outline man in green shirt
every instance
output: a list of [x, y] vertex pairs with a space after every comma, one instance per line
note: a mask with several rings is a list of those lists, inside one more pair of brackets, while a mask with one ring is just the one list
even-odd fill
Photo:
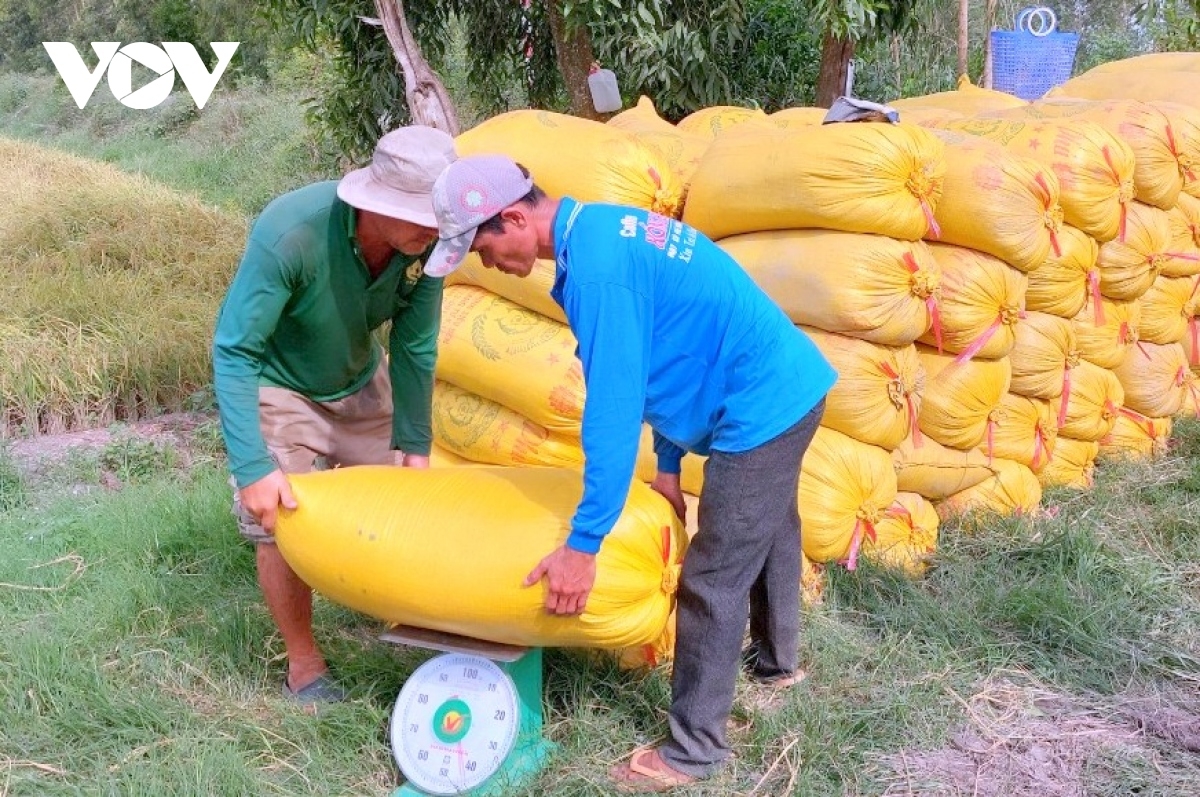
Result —
[[[283, 693], [303, 703], [343, 699], [344, 693], [332, 680], [312, 632], [312, 592], [280, 555], [272, 536], [278, 508], [296, 506], [285, 475], [323, 466], [381, 464], [428, 467], [431, 440], [431, 402], [443, 282], [424, 273], [421, 262], [438, 235], [430, 194], [434, 180], [455, 157], [452, 137], [430, 127], [411, 126], [388, 133], [379, 140], [370, 165], [338, 180], [312, 184], [276, 198], [263, 211], [251, 229], [245, 252], [218, 315], [213, 350], [215, 391], [236, 494], [235, 509], [243, 536], [255, 543], [259, 581], [268, 608], [281, 633], [289, 663]], [[372, 332], [391, 321], [387, 360]]]

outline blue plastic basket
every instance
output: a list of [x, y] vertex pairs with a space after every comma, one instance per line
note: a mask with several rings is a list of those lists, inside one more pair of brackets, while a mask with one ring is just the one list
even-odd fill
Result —
[[1009, 93], [1028, 101], [1039, 99], [1050, 89], [1066, 81], [1071, 75], [1079, 38], [1077, 33], [1053, 33], [1039, 37], [1024, 31], [996, 31], [991, 32], [993, 88]]

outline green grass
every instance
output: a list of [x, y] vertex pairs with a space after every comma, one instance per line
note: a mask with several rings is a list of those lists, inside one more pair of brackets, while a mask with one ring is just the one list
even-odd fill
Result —
[[[121, 490], [52, 498], [61, 485], [53, 478], [17, 489], [33, 496], [0, 509], [0, 766], [0, 792], [7, 795], [130, 794], [390, 794], [398, 777], [385, 740], [389, 710], [404, 679], [428, 654], [377, 642], [378, 623], [320, 600], [315, 624], [320, 642], [354, 699], [310, 716], [279, 698], [283, 649], [258, 595], [252, 552], [235, 534], [223, 467], [211, 460], [184, 471], [182, 457], [119, 436], [100, 456], [122, 464], [129, 477]], [[1200, 677], [1200, 530], [1194, 507], [1200, 496], [1200, 423], [1179, 423], [1177, 452], [1159, 463], [1106, 465], [1093, 492], [1050, 494], [1054, 518], [968, 521], [943, 527], [936, 564], [921, 582], [864, 563], [856, 573], [831, 570], [824, 603], [806, 611], [802, 654], [813, 676], [775, 707], [763, 708], [753, 687], [740, 683], [730, 732], [737, 758], [713, 780], [679, 795], [882, 795], [895, 778], [884, 763], [895, 755], [942, 749], [984, 707], [973, 699], [1002, 677], [1014, 677], [1116, 717], [1132, 692], [1194, 693]], [[605, 770], [633, 746], [663, 737], [670, 690], [666, 672], [624, 673], [608, 661], [553, 649], [545, 656], [547, 731], [560, 750], [529, 795], [608, 795]], [[1200, 794], [1200, 755], [1152, 739], [1138, 746], [1100, 748], [1079, 756], [1088, 794]], [[0, 457], [0, 484], [10, 484], [14, 470]]]

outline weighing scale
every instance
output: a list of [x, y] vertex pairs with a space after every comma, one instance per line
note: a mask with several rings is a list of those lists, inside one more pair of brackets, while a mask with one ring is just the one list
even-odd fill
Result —
[[469, 795], [473, 797], [502, 797], [519, 791], [535, 779], [555, 745], [542, 737], [542, 650], [498, 643], [397, 624], [381, 636], [382, 641], [443, 651], [414, 670], [400, 691], [391, 716], [389, 737], [393, 755], [407, 782], [391, 797], [426, 797], [430, 795]]

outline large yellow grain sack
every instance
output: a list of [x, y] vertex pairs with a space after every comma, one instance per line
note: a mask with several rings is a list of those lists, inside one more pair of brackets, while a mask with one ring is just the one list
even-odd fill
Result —
[[1132, 99], [1148, 102], [1176, 102], [1200, 108], [1200, 96], [1195, 91], [1196, 74], [1192, 73], [1148, 70], [1113, 73], [1084, 74], [1074, 78], [1050, 90], [1045, 96], [1049, 98], [1069, 97], [1098, 100], [1114, 98]]
[[[1025, 275], [993, 256], [958, 246], [931, 244], [931, 250], [941, 269], [941, 345], [944, 351], [961, 355], [962, 359], [978, 358], [995, 359], [1007, 355], [1012, 349], [1019, 318], [1023, 311], [1027, 279]], [[918, 339], [923, 343], [937, 347], [938, 342], [931, 330]]]
[[1094, 122], [1065, 120], [1030, 121], [979, 118], [947, 123], [947, 128], [980, 136], [1002, 144], [1015, 154], [1036, 160], [1052, 169], [1059, 178], [1061, 203], [1066, 222], [1101, 241], [1111, 240], [1123, 235], [1126, 205], [1133, 199], [1134, 156], [1128, 145]]
[[1146, 416], [1157, 417], [1174, 415], [1182, 409], [1187, 395], [1187, 386], [1190, 370], [1183, 344], [1173, 343], [1162, 345], [1141, 341], [1127, 352], [1124, 359], [1113, 371], [1120, 382], [1124, 393], [1123, 405]]
[[1064, 225], [1058, 237], [1059, 248], [1048, 256], [1041, 266], [1029, 273], [1025, 305], [1027, 310], [1050, 313], [1069, 319], [1080, 311], [1086, 301], [1089, 288], [1099, 293], [1099, 274], [1095, 267], [1098, 257], [1098, 245], [1094, 239], [1077, 228]]
[[1093, 486], [1094, 476], [1094, 465], [1100, 447], [1098, 442], [1078, 440], [1061, 434], [1056, 442], [1055, 450], [1050, 462], [1036, 475], [1043, 487], [1061, 486], [1087, 490]]
[[1152, 105], [1134, 100], [1110, 100], [1098, 101], [1059, 99], [1038, 101], [1028, 106], [986, 115], [1010, 119], [1075, 119], [1096, 122], [1129, 145], [1135, 156], [1134, 186], [1136, 199], [1164, 210], [1173, 207], [1182, 188], [1182, 170], [1175, 134], [1166, 115]]
[[908, 438], [892, 452], [892, 460], [897, 479], [897, 486], [900, 491], [915, 493], [933, 501], [940, 500], [977, 484], [994, 475], [994, 469], [989, 465], [986, 455], [977, 449], [965, 450], [948, 448], [929, 438], [921, 439], [919, 446], [916, 440]]
[[935, 323], [941, 328], [937, 306], [941, 271], [925, 243], [899, 241], [881, 236], [813, 230], [785, 230], [734, 236], [723, 240], [718, 245], [733, 257], [794, 322], [887, 345], [902, 346], [913, 342]]
[[873, 528], [897, 496], [896, 478], [889, 453], [881, 448], [862, 443], [825, 427], [820, 427], [804, 457], [799, 484], [799, 508], [802, 524], [802, 543], [805, 554], [817, 563], [843, 560], [848, 554], [853, 541], [873, 532]]
[[1176, 417], [1189, 418], [1200, 418], [1200, 376], [1193, 371], [1185, 377], [1185, 389], [1187, 395], [1183, 406]]
[[767, 121], [781, 128], [803, 127], [821, 125], [828, 112], [827, 108], [809, 107], [793, 107], [779, 110], [767, 116]]
[[712, 106], [697, 110], [680, 120], [676, 127], [684, 133], [706, 137], [711, 140], [723, 135], [745, 123], [766, 120], [767, 115], [760, 109], [732, 106]]
[[881, 520], [874, 527], [874, 536], [863, 539], [861, 552], [864, 557], [900, 570], [912, 576], [920, 576], [926, 571], [936, 550], [939, 522], [937, 512], [929, 501], [917, 494], [900, 492]]
[[1200, 199], [1200, 105], [1189, 105], [1173, 102], [1155, 101], [1150, 104], [1168, 117], [1175, 139], [1175, 147], [1178, 152], [1183, 184], [1183, 194]]
[[1200, 277], [1174, 277], [1160, 276], [1140, 300], [1139, 340], [1162, 345], [1180, 342], [1188, 335], [1189, 324], [1197, 312], [1197, 306], [1200, 301]]
[[680, 129], [659, 116], [650, 98], [642, 95], [635, 106], [619, 113], [608, 120], [607, 124], [633, 134], [639, 142], [659, 154], [666, 162], [685, 186], [689, 181], [711, 141], [711, 136], [689, 133]]
[[915, 428], [924, 382], [924, 372], [913, 346], [889, 347], [811, 327], [804, 329], [838, 374], [838, 380], [827, 397], [821, 424], [863, 442], [889, 449], [895, 448]]
[[1140, 317], [1140, 302], [1119, 301], [1102, 298], [1097, 302], [1090, 296], [1083, 308], [1072, 320], [1080, 355], [1083, 359], [1103, 368], [1115, 368], [1139, 339]]
[[1172, 239], [1169, 217], [1166, 212], [1139, 202], [1129, 203], [1127, 215], [1127, 231], [1123, 240], [1113, 240], [1100, 244], [1097, 263], [1101, 294], [1111, 299], [1131, 302], [1144, 294], [1160, 273], [1169, 257]]
[[1046, 313], [1028, 312], [1017, 326], [1014, 348], [1009, 355], [1012, 372], [1010, 391], [1018, 395], [1049, 400], [1058, 399], [1062, 394], [1065, 371], [1079, 361], [1078, 347], [1073, 326], [1069, 320]]
[[581, 364], [575, 356], [576, 340], [568, 327], [479, 288], [465, 285], [456, 285], [445, 288], [436, 373], [438, 378], [507, 407], [550, 431], [579, 435], [585, 394]]
[[[653, 436], [651, 428], [644, 423], [639, 443], [635, 472], [637, 478], [647, 483], [652, 482], [657, 473], [657, 457], [653, 449]], [[707, 458], [686, 452], [681, 461], [681, 487], [686, 494], [699, 496], [703, 486], [703, 470]]]
[[954, 355], [942, 354], [924, 345], [917, 345], [918, 354], [926, 371], [926, 385], [919, 416], [919, 427], [922, 433], [947, 447], [967, 449], [977, 447], [985, 439], [988, 416], [999, 404], [1004, 394], [1008, 392], [1011, 376], [1011, 367], [1008, 359], [958, 361]]
[[1002, 398], [1000, 405], [989, 415], [986, 439], [979, 448], [990, 458], [1015, 461], [1024, 465], [1035, 473], [1045, 466], [1051, 456], [1057, 436], [1057, 425], [1055, 409], [1049, 401], [1024, 397], [1009, 393]]
[[988, 253], [1023, 271], [1030, 271], [1040, 266], [1052, 251], [1060, 247], [1057, 238], [1064, 221], [1059, 199], [1059, 184], [1055, 174], [1039, 162], [1014, 155], [998, 144], [979, 137], [947, 130], [933, 130], [945, 143], [946, 174], [944, 179], [942, 199], [937, 206], [935, 218], [940, 228], [940, 241]]
[[1176, 72], [1200, 72], [1200, 52], [1163, 52], [1146, 54], [1102, 63], [1082, 74], [1090, 76], [1094, 75], [1127, 72], [1149, 72], [1153, 71]]
[[1162, 272], [1168, 276], [1192, 276], [1200, 274], [1200, 199], [1182, 193], [1177, 205], [1167, 213], [1171, 236], [1167, 261], [1163, 265]]
[[518, 278], [484, 266], [478, 254], [472, 252], [467, 255], [461, 266], [446, 278], [446, 286], [461, 284], [477, 286], [532, 311], [563, 324], [567, 323], [564, 311], [549, 295], [555, 278], [555, 261], [538, 259], [529, 275], [523, 278]]
[[948, 518], [974, 512], [1004, 516], [1013, 515], [1033, 515], [1041, 503], [1042, 487], [1037, 476], [1027, 467], [1020, 463], [1002, 459], [995, 459], [996, 475], [973, 487], [956, 494], [937, 504], [936, 508], [941, 518]]
[[1065, 411], [1060, 415], [1059, 440], [1066, 437], [1087, 441], [1098, 441], [1111, 431], [1124, 401], [1124, 392], [1120, 382], [1112, 371], [1084, 361], [1069, 371], [1070, 380], [1063, 397]]
[[436, 468], [477, 466], [486, 467], [486, 463], [479, 463], [464, 457], [442, 446], [436, 440], [431, 444], [430, 459], [430, 466]]
[[582, 467], [583, 454], [579, 435], [551, 432], [509, 408], [438, 379], [435, 383], [432, 416], [434, 440], [449, 453], [470, 461], [502, 465]]
[[801, 228], [817, 228], [880, 234], [899, 239], [917, 240], [936, 230], [934, 212], [941, 194], [945, 166], [942, 142], [930, 132], [914, 125], [840, 124], [782, 129], [775, 126], [745, 124], [718, 137], [708, 149], [692, 179], [682, 219], [714, 239], [747, 232]]
[[515, 110], [496, 116], [461, 134], [454, 141], [459, 156], [492, 153], [506, 154], [529, 169], [537, 185], [553, 196], [569, 195], [583, 202], [608, 202], [646, 208], [668, 216], [677, 216], [682, 208], [684, 186], [665, 159], [630, 133], [597, 121], [540, 110]]
[[1168, 449], [1172, 426], [1171, 417], [1156, 418], [1148, 417], [1127, 408], [1123, 408], [1112, 431], [1099, 441], [1099, 457], [1107, 459], [1149, 459], [1165, 455]]
[[959, 78], [957, 90], [892, 100], [889, 104], [901, 112], [901, 119], [907, 121], [907, 113], [912, 110], [937, 109], [951, 110], [971, 117], [990, 111], [1022, 106], [1028, 103], [1011, 94], [975, 86], [968, 79]]
[[596, 556], [596, 583], [582, 616], [554, 616], [544, 611], [545, 587], [523, 588], [522, 581], [541, 558], [564, 543], [582, 490], [582, 476], [578, 471], [550, 468], [444, 468], [424, 470], [386, 467], [358, 467], [289, 476], [298, 509], [281, 512], [275, 535], [281, 553], [300, 578], [330, 600], [382, 620], [517, 645], [613, 648], [652, 643], [661, 635], [671, 609], [686, 538], [669, 504], [645, 485], [633, 482], [623, 513]]

